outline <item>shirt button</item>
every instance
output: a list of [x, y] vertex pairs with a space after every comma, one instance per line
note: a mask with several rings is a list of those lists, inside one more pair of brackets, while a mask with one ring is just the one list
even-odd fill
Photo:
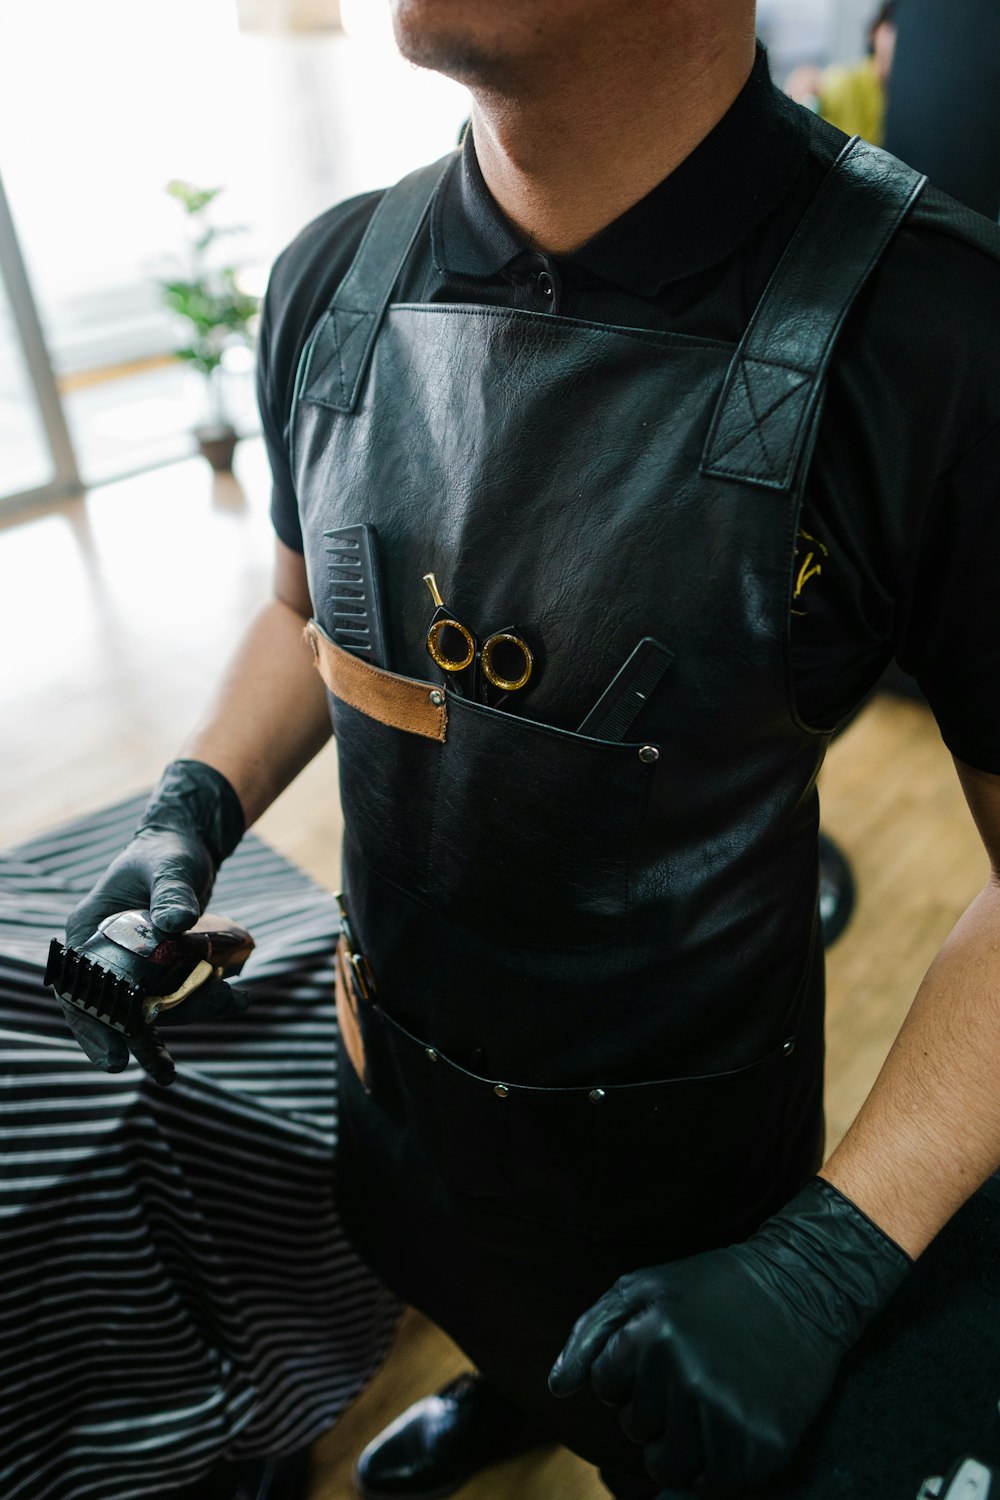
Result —
[[538, 274], [537, 283], [538, 289], [543, 296], [548, 299], [552, 298], [554, 294], [554, 281], [551, 275], [544, 271]]

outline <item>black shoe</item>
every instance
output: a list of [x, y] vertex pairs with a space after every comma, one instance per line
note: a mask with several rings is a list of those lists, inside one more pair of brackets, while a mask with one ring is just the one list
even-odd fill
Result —
[[845, 855], [831, 839], [821, 832], [819, 836], [819, 863], [820, 881], [819, 910], [824, 947], [828, 949], [841, 935], [848, 924], [854, 908], [856, 889], [851, 868]]
[[441, 1391], [412, 1405], [363, 1450], [355, 1471], [355, 1483], [362, 1500], [441, 1500], [453, 1494], [481, 1470], [550, 1442], [551, 1438], [513, 1406], [482, 1378], [464, 1373]]

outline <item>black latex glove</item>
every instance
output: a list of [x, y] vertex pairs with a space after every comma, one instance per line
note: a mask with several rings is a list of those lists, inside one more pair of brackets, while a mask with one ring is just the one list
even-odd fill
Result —
[[[135, 836], [71, 913], [66, 924], [67, 943], [76, 948], [92, 936], [103, 919], [122, 910], [148, 910], [156, 926], [169, 934], [190, 929], [205, 908], [220, 863], [238, 845], [246, 826], [237, 794], [223, 775], [202, 762], [180, 759], [169, 764], [147, 803]], [[121, 1033], [61, 1000], [62, 1013], [80, 1046], [93, 1064], [108, 1072], [120, 1072], [128, 1065], [129, 1051], [156, 1082], [166, 1086], [174, 1079], [174, 1063], [152, 1025], [143, 1036], [128, 1042]], [[173, 1012], [163, 1012], [159, 1024], [181, 1024], [214, 1018], [246, 1010], [247, 1000], [222, 980], [210, 980]]]
[[840, 1362], [904, 1278], [912, 1262], [905, 1252], [832, 1185], [814, 1176], [782, 1211], [745, 1242], [626, 1275], [577, 1322], [549, 1377], [554, 1395], [568, 1396], [589, 1382], [602, 1402], [617, 1408], [625, 1434], [642, 1447], [647, 1469], [654, 1481], [680, 1491], [720, 1497], [739, 1496], [779, 1474], [829, 1397]]

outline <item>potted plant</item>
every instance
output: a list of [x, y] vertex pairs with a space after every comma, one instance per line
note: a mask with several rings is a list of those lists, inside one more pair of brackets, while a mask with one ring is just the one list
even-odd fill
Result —
[[185, 181], [172, 180], [166, 190], [184, 210], [189, 230], [188, 258], [175, 275], [158, 279], [164, 305], [188, 324], [188, 341], [175, 351], [177, 357], [190, 363], [205, 376], [207, 389], [206, 420], [194, 428], [200, 450], [217, 472], [229, 471], [238, 435], [226, 412], [221, 377], [224, 350], [233, 342], [252, 344], [252, 328], [259, 309], [258, 299], [239, 289], [236, 269], [231, 265], [217, 265], [216, 244], [222, 237], [241, 232], [238, 228], [216, 226], [207, 215], [221, 188], [202, 188]]

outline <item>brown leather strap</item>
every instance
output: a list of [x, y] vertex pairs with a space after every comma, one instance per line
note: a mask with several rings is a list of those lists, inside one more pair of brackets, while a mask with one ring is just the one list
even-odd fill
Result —
[[329, 691], [342, 702], [373, 719], [400, 730], [444, 742], [447, 729], [447, 708], [443, 691], [432, 684], [404, 677], [373, 666], [335, 644], [314, 619], [305, 628], [305, 636], [312, 650], [317, 667]]

